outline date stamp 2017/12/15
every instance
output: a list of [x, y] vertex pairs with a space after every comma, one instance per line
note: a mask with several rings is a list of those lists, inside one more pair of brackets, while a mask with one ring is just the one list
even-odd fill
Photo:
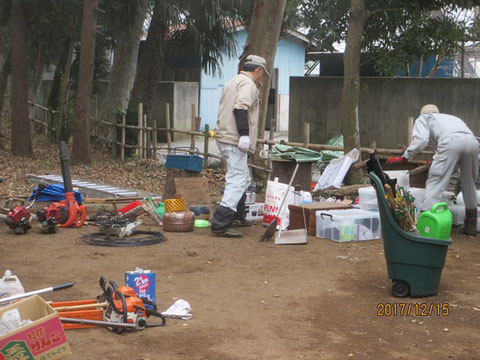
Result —
[[447, 316], [450, 314], [449, 303], [378, 303], [377, 306], [377, 316]]

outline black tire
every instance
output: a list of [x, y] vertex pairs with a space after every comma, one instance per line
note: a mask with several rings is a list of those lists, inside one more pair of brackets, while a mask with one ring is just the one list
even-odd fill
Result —
[[408, 297], [410, 293], [410, 287], [408, 283], [402, 280], [394, 280], [392, 286], [392, 292], [393, 296], [400, 298]]

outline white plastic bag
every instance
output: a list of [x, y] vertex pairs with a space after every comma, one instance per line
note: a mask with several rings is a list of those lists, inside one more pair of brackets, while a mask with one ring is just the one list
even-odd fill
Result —
[[327, 166], [315, 187], [314, 191], [331, 187], [340, 188], [344, 178], [348, 171], [350, 167], [354, 162], [358, 160], [359, 156], [359, 151], [356, 149], [354, 149], [342, 157], [332, 160], [328, 166]]
[[[264, 212], [263, 222], [268, 224], [272, 222], [277, 214], [282, 200], [288, 188], [288, 184], [279, 183], [277, 178], [275, 178], [274, 181], [268, 181], [267, 186], [265, 199]], [[294, 204], [294, 188], [290, 186], [290, 190], [284, 203], [281, 212], [278, 216], [278, 224], [277, 228], [281, 228], [283, 230], [287, 230], [289, 223], [289, 214], [288, 205]]]

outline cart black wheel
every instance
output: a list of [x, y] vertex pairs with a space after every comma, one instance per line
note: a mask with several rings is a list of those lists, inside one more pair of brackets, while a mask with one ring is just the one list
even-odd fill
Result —
[[403, 298], [409, 296], [410, 292], [410, 287], [407, 282], [406, 282], [402, 280], [394, 280], [392, 286], [392, 294], [396, 297]]

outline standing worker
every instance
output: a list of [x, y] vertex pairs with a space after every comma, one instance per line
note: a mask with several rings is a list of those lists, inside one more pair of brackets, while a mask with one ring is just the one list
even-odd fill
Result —
[[211, 228], [212, 233], [218, 236], [233, 237], [242, 237], [242, 233], [231, 228], [233, 225], [246, 226], [254, 225], [253, 221], [247, 220], [245, 210], [246, 190], [250, 184], [250, 175], [247, 161], [249, 153], [254, 153], [256, 144], [258, 130], [257, 128], [259, 112], [259, 92], [257, 85], [265, 73], [269, 75], [266, 69], [266, 62], [264, 58], [254, 55], [249, 55], [246, 59], [241, 72], [226, 83], [223, 90], [220, 102], [215, 137], [222, 157], [227, 165], [226, 182], [223, 196], [220, 205], [214, 213]]
[[446, 190], [451, 176], [458, 166], [460, 170], [461, 183], [465, 206], [465, 219], [462, 231], [466, 234], [475, 236], [477, 220], [477, 197], [475, 185], [475, 179], [478, 173], [478, 165], [479, 143], [472, 132], [461, 119], [454, 116], [440, 113], [437, 106], [429, 104], [424, 106], [421, 110], [420, 115], [415, 121], [412, 137], [412, 142], [401, 157], [395, 157], [387, 159], [387, 164], [404, 162], [412, 158], [425, 148], [429, 141], [435, 150], [426, 185], [425, 196], [421, 211], [430, 210], [433, 205], [441, 200], [442, 192]]

